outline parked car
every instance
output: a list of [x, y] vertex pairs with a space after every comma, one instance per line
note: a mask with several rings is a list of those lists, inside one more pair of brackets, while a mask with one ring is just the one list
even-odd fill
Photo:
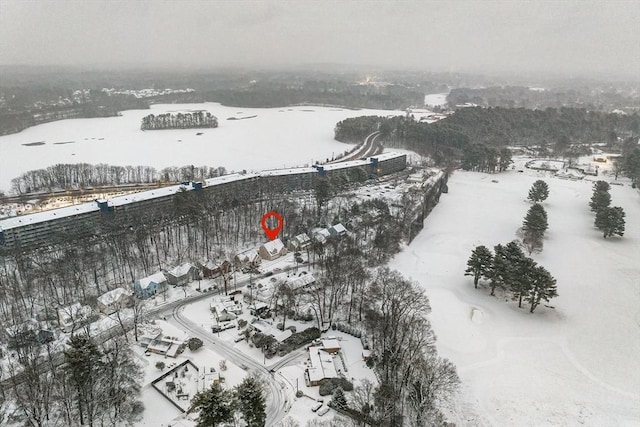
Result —
[[322, 406], [317, 412], [318, 415], [321, 416], [322, 416], [328, 412], [329, 412], [329, 407], [327, 406]]
[[323, 405], [323, 402], [320, 402], [318, 403], [311, 408], [311, 409], [313, 412], [317, 412]]

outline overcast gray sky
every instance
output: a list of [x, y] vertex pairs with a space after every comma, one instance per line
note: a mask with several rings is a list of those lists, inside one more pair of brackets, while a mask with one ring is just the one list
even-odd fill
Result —
[[329, 63], [384, 66], [432, 71], [524, 71], [583, 75], [591, 73], [636, 76], [640, 75], [640, 1], [605, 0], [505, 1], [302, 1], [208, 1], [168, 0], [142, 1], [0, 0], [0, 64], [37, 64], [93, 66], [104, 64], [134, 66], [169, 65], [209, 67], [236, 66], [270, 66]]

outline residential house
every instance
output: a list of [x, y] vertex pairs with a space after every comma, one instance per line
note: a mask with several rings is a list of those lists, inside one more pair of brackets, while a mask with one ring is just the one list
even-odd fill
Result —
[[109, 315], [123, 308], [131, 307], [133, 304], [133, 300], [132, 293], [122, 288], [117, 288], [103, 294], [97, 298], [97, 306], [99, 311], [106, 315]]
[[311, 245], [311, 241], [309, 236], [305, 232], [292, 238], [287, 242], [287, 246], [288, 250], [292, 252], [296, 252], [304, 250]]
[[327, 239], [331, 237], [331, 234], [328, 229], [324, 228], [316, 228], [312, 230], [312, 237], [318, 242], [322, 244], [324, 244], [327, 240]]
[[256, 268], [261, 264], [262, 259], [258, 253], [255, 249], [250, 249], [240, 253], [235, 256], [234, 261], [237, 268], [243, 268], [247, 267], [252, 268]]
[[164, 273], [166, 277], [168, 283], [175, 286], [184, 286], [198, 277], [198, 269], [193, 265], [189, 263], [185, 263], [169, 270]]
[[340, 223], [338, 223], [329, 228], [329, 232], [332, 237], [341, 237], [346, 235], [347, 231], [345, 227]]
[[309, 366], [305, 371], [305, 379], [308, 386], [318, 386], [323, 380], [327, 379], [338, 378], [338, 370], [334, 361], [334, 355], [327, 352], [320, 346], [312, 346], [308, 348], [309, 356]]
[[291, 289], [295, 291], [304, 289], [309, 287], [314, 284], [316, 280], [313, 274], [309, 273], [305, 274], [301, 274], [297, 277], [286, 279]]
[[226, 260], [221, 263], [217, 263], [212, 261], [208, 261], [202, 268], [203, 278], [215, 278], [219, 277], [223, 274], [230, 274], [232, 265], [229, 261]]
[[134, 291], [137, 297], [142, 299], [146, 299], [158, 293], [166, 291], [167, 281], [166, 276], [161, 272], [159, 272], [141, 279], [136, 280], [134, 284]]
[[286, 254], [287, 250], [282, 242], [279, 238], [268, 242], [262, 245], [259, 249], [259, 254], [262, 259], [271, 261], [280, 257]]
[[11, 326], [5, 329], [5, 333], [7, 346], [10, 349], [20, 348], [29, 345], [41, 345], [54, 340], [54, 333], [47, 329], [42, 328], [36, 320], [31, 319], [21, 324]]
[[58, 309], [58, 322], [61, 329], [65, 332], [71, 332], [77, 329], [89, 321], [92, 310], [90, 306], [84, 306], [79, 303], [75, 303], [69, 306]]
[[[221, 322], [225, 322], [237, 319], [237, 316], [234, 312], [223, 303], [214, 304], [210, 309], [212, 313], [214, 319], [217, 323]], [[234, 305], [236, 304], [231, 304]]]

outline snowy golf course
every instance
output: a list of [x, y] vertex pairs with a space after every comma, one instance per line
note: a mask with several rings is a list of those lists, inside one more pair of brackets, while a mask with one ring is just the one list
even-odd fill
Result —
[[[431, 320], [438, 339], [438, 351], [457, 365], [462, 382], [461, 393], [451, 409], [450, 418], [458, 425], [529, 426], [631, 426], [640, 424], [640, 194], [625, 182], [625, 186], [611, 185], [612, 206], [622, 206], [626, 213], [625, 237], [604, 239], [593, 225], [594, 217], [588, 205], [592, 192], [592, 181], [572, 181], [555, 178], [549, 173], [526, 170], [524, 174], [513, 171], [493, 175], [456, 171], [449, 180], [449, 194], [443, 194], [439, 204], [425, 221], [425, 228], [407, 248], [392, 260], [391, 265], [426, 288], [432, 307]], [[545, 179], [550, 188], [550, 196], [543, 204], [548, 214], [549, 224], [542, 253], [531, 256], [556, 278], [559, 297], [551, 300], [550, 307], [540, 306], [533, 314], [505, 297], [490, 297], [488, 288], [474, 289], [472, 278], [462, 276], [473, 247], [483, 244], [489, 247], [514, 240], [530, 203], [526, 201], [528, 189], [536, 179]]]

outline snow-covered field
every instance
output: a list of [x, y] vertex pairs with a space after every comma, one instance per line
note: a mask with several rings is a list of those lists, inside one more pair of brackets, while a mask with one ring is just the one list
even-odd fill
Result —
[[[550, 173], [530, 171], [523, 173], [508, 172], [494, 175], [457, 171], [449, 180], [449, 194], [443, 194], [440, 203], [426, 220], [424, 229], [408, 247], [391, 261], [391, 266], [420, 283], [427, 291], [433, 310], [431, 318], [438, 341], [439, 352], [457, 365], [462, 381], [461, 393], [451, 411], [451, 418], [457, 425], [528, 426], [639, 426], [640, 420], [640, 194], [628, 185], [611, 187], [612, 206], [623, 206], [626, 213], [626, 232], [623, 238], [603, 239], [602, 234], [593, 227], [594, 215], [589, 209], [588, 202], [592, 193], [592, 181], [569, 181], [551, 177]], [[557, 279], [559, 297], [550, 301], [554, 309], [542, 306], [532, 314], [515, 303], [490, 296], [487, 289], [474, 289], [472, 279], [463, 275], [471, 250], [480, 243], [489, 247], [512, 240], [530, 204], [525, 200], [533, 180], [544, 178], [550, 186], [550, 197], [544, 203], [549, 219], [549, 229], [545, 238], [543, 253], [532, 256]]]
[[433, 107], [438, 106], [445, 106], [447, 103], [447, 99], [448, 93], [439, 93], [437, 94], [429, 94], [425, 95], [424, 101], [424, 105]]
[[[9, 191], [11, 180], [29, 170], [44, 168], [57, 163], [105, 163], [117, 165], [145, 165], [157, 167], [193, 165], [224, 166], [228, 171], [257, 170], [307, 164], [340, 154], [352, 146], [333, 140], [335, 124], [346, 118], [364, 115], [378, 115], [405, 114], [401, 111], [373, 110], [354, 110], [308, 106], [284, 108], [263, 108], [259, 109], [228, 107], [215, 103], [153, 105], [150, 110], [131, 110], [122, 112], [122, 117], [62, 120], [32, 127], [19, 133], [0, 137], [0, 191]], [[213, 129], [199, 129], [140, 131], [141, 118], [149, 114], [190, 110], [207, 110], [218, 118], [220, 127]], [[231, 117], [247, 119], [241, 120], [226, 120]], [[24, 146], [36, 142], [45, 144]]]

